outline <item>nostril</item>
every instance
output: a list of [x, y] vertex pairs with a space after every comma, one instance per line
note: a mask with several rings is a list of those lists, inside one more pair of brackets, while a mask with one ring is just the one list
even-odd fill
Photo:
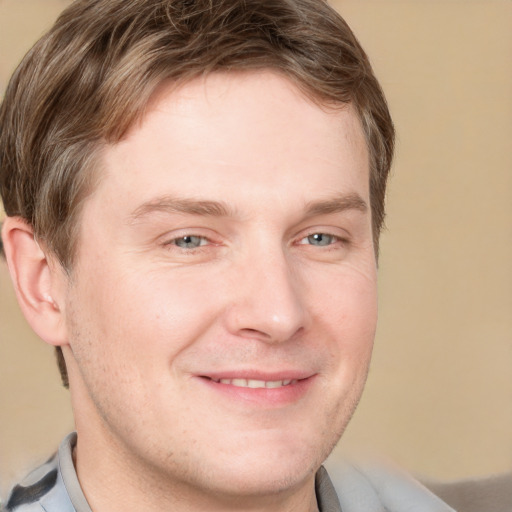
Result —
[[244, 328], [240, 330], [240, 334], [241, 336], [253, 339], [270, 339], [271, 337], [268, 333], [256, 329], [248, 328]]

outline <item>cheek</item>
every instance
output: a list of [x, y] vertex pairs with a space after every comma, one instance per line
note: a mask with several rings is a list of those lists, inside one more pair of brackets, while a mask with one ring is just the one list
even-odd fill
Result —
[[[185, 287], [176, 286], [176, 281], [163, 275], [156, 276], [144, 274], [135, 271], [114, 273], [105, 267], [101, 269], [91, 269], [86, 275], [93, 277], [77, 282], [69, 297], [68, 306], [71, 349], [77, 364], [75, 368], [75, 387], [82, 387], [102, 416], [117, 424], [116, 418], [129, 417], [134, 413], [126, 409], [128, 403], [134, 411], [140, 411], [144, 404], [155, 403], [169, 402], [168, 390], [180, 383], [174, 372], [181, 357], [209, 328], [209, 324], [215, 316], [215, 311], [201, 300], [202, 289], [197, 282]], [[152, 415], [151, 408], [147, 408], [145, 414], [149, 420]]]
[[377, 316], [377, 304], [376, 281], [359, 273], [353, 274], [348, 272], [342, 275], [338, 274], [325, 282], [329, 287], [327, 293], [315, 295], [312, 299], [316, 306], [316, 325], [321, 326], [324, 336], [319, 339], [318, 351], [322, 342], [327, 345], [326, 364], [321, 383], [322, 388], [315, 406], [317, 410], [324, 410], [322, 425], [329, 425], [329, 432], [325, 433], [325, 455], [326, 457], [345, 429], [360, 399], [366, 379], [372, 352]]
[[310, 302], [311, 308], [332, 331], [333, 336], [340, 339], [343, 344], [352, 345], [358, 345], [362, 340], [372, 339], [375, 332], [377, 317], [377, 296], [376, 275], [374, 271], [366, 273], [351, 271], [332, 272], [321, 279], [317, 276], [314, 282], [314, 286], [310, 286], [307, 295], [311, 298]]
[[[371, 356], [377, 321], [377, 293], [375, 273], [364, 274], [359, 272], [340, 272], [325, 280], [324, 287], [327, 291], [323, 293], [319, 293], [320, 286], [315, 286], [316, 292], [310, 291], [311, 301], [311, 308], [315, 315], [313, 324], [321, 325], [328, 343], [329, 360], [329, 371], [333, 374], [339, 388], [347, 388], [359, 381], [364, 381]], [[317, 285], [321, 284], [318, 280]]]
[[86, 325], [92, 338], [91, 343], [96, 343], [105, 356], [116, 352], [117, 361], [138, 361], [139, 366], [146, 358], [150, 365], [150, 356], [162, 352], [157, 360], [161, 364], [168, 364], [169, 358], [183, 350], [206, 329], [216, 315], [216, 302], [208, 302], [205, 297], [212, 296], [213, 290], [206, 290], [202, 281], [189, 276], [182, 279], [173, 272], [146, 273], [132, 269], [123, 272], [121, 263], [115, 271], [106, 267], [90, 269], [86, 275], [93, 276], [85, 281], [75, 295], [80, 298], [81, 306], [77, 313], [82, 317], [82, 325]]

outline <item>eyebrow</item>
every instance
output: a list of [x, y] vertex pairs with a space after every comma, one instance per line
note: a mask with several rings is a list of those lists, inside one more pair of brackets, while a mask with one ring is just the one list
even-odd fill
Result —
[[359, 194], [355, 193], [348, 194], [340, 195], [330, 199], [310, 202], [306, 206], [306, 218], [317, 216], [343, 212], [347, 210], [356, 210], [365, 213], [368, 211], [368, 204], [363, 200]]
[[133, 222], [154, 212], [188, 214], [194, 215], [220, 217], [227, 216], [234, 216], [235, 212], [224, 202], [204, 200], [198, 200], [186, 198], [178, 198], [170, 196], [163, 196], [147, 202], [138, 207], [131, 213], [130, 218]]
[[[178, 198], [170, 196], [163, 196], [144, 203], [135, 209], [130, 216], [130, 221], [136, 221], [152, 213], [172, 213], [196, 215], [201, 216], [224, 217], [236, 217], [236, 211], [226, 203], [221, 201], [199, 200], [188, 198]], [[324, 200], [313, 201], [306, 204], [305, 215], [306, 218], [317, 216], [343, 212], [347, 210], [355, 210], [365, 213], [369, 209], [367, 204], [357, 193], [351, 193], [337, 196]]]

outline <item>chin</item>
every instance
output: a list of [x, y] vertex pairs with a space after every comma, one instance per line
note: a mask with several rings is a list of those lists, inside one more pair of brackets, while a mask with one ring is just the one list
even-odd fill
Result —
[[254, 450], [239, 450], [224, 457], [216, 458], [212, 465], [215, 466], [204, 477], [209, 479], [210, 488], [219, 492], [227, 492], [226, 483], [229, 483], [230, 490], [233, 495], [258, 496], [284, 494], [298, 488], [311, 480], [322, 463], [330, 452], [334, 442], [328, 446], [308, 446], [305, 442], [283, 443], [272, 443], [262, 441], [253, 443]]
[[[237, 465], [231, 468], [224, 467], [209, 483], [211, 490], [221, 494], [236, 496], [249, 496], [260, 497], [286, 494], [300, 487], [313, 478], [317, 469], [316, 464], [308, 467], [304, 464], [295, 464], [284, 460], [282, 464], [274, 465], [267, 463], [259, 465], [245, 465], [241, 468]], [[229, 481], [229, 489], [225, 486]]]

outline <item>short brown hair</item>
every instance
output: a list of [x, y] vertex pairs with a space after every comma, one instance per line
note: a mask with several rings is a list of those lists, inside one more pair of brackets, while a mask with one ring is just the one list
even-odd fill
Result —
[[[65, 269], [70, 270], [76, 249], [78, 221], [81, 203], [94, 189], [94, 161], [102, 145], [118, 142], [132, 125], [143, 116], [145, 107], [157, 87], [165, 80], [181, 83], [203, 74], [215, 71], [274, 69], [289, 78], [309, 97], [323, 105], [353, 104], [361, 119], [370, 154], [370, 195], [375, 249], [384, 218], [384, 195], [394, 147], [394, 129], [384, 96], [365, 53], [345, 21], [323, 0], [76, 0], [63, 12], [49, 32], [29, 51], [11, 79], [0, 112], [0, 189], [7, 216], [22, 216], [31, 224], [36, 235], [59, 260]], [[61, 372], [65, 380], [65, 365], [59, 352]]]

